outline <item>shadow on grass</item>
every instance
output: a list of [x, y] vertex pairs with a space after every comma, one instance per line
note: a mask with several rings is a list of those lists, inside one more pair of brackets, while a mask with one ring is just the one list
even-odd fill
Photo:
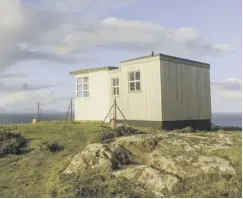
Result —
[[40, 150], [47, 151], [51, 151], [49, 152], [55, 153], [60, 151], [64, 149], [64, 147], [60, 145], [60, 144], [55, 141], [56, 142], [49, 143], [51, 142], [42, 142], [40, 148]]

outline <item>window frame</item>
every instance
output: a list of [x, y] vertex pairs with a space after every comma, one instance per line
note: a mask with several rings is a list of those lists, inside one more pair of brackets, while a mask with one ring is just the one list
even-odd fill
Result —
[[[83, 77], [77, 77], [76, 82], [76, 97], [79, 98], [89, 98], [89, 76], [85, 76]], [[81, 88], [79, 91], [78, 87], [81, 86]], [[81, 83], [79, 83], [79, 80], [81, 80]], [[87, 87], [85, 90], [84, 87], [87, 86]], [[84, 81], [86, 78], [86, 82]], [[81, 95], [78, 94], [80, 93]], [[85, 95], [86, 92], [86, 97]]]
[[[136, 71], [132, 71], [128, 72], [128, 91], [131, 92], [141, 92], [141, 74], [140, 70], [134, 70]], [[133, 83], [134, 83], [134, 90], [131, 90], [130, 84]], [[133, 78], [135, 79], [131, 80], [130, 79], [130, 74], [132, 73], [134, 74]], [[136, 87], [137, 87], [136, 84], [137, 83], [139, 82], [140, 86], [140, 87], [139, 91]], [[136, 75], [137, 71], [139, 74], [139, 80], [136, 79]]]
[[[112, 92], [112, 96], [117, 97], [119, 97], [120, 93], [119, 84], [119, 77], [112, 77], [111, 80]], [[116, 90], [116, 94], [114, 94], [113, 90], [114, 92], [114, 88]], [[113, 80], [115, 80], [115, 85], [113, 84]]]

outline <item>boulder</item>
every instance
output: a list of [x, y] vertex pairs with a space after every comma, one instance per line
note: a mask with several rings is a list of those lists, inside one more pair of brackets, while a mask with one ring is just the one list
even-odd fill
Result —
[[119, 168], [119, 165], [124, 164], [128, 164], [132, 162], [132, 158], [131, 154], [127, 150], [120, 146], [115, 144], [100, 144], [96, 143], [98, 144], [91, 144], [86, 147], [80, 154], [75, 155], [67, 169], [62, 173], [64, 173], [68, 174], [73, 173], [87, 173], [85, 172], [91, 169], [95, 169], [105, 171], [111, 171]]
[[229, 147], [228, 145], [232, 144], [231, 140], [226, 136], [211, 135], [208, 137], [190, 134], [175, 134], [170, 133], [166, 134], [149, 134], [120, 137], [108, 144], [90, 144], [80, 153], [75, 156], [68, 167], [63, 173], [70, 174], [68, 173], [79, 172], [84, 173], [90, 169], [96, 169], [108, 172], [117, 177], [123, 176], [144, 190], [151, 191], [159, 197], [163, 197], [163, 194], [171, 191], [177, 182], [184, 179], [184, 178], [196, 176], [202, 173], [206, 174], [211, 171], [214, 172], [226, 172], [236, 174], [235, 170], [232, 166], [229, 160], [219, 157], [210, 155], [210, 150]]

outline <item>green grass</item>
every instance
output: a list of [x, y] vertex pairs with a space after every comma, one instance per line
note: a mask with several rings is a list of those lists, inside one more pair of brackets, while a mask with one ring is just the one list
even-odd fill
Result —
[[[30, 139], [29, 147], [30, 152], [20, 156], [10, 155], [0, 159], [0, 197], [85, 197], [146, 197], [146, 194], [134, 191], [135, 187], [128, 180], [116, 179], [106, 176], [106, 180], [105, 184], [102, 180], [97, 180], [90, 184], [87, 184], [88, 180], [84, 177], [80, 177], [75, 180], [73, 178], [63, 180], [60, 175], [67, 167], [74, 156], [75, 155], [83, 150], [87, 144], [101, 141], [101, 135], [100, 122], [76, 122], [72, 123], [63, 121], [64, 122], [56, 122], [46, 122], [34, 124], [0, 126], [0, 131], [4, 131], [21, 132], [22, 137]], [[48, 150], [43, 150], [43, 143], [57, 143], [64, 148], [58, 152], [53, 153]], [[84, 189], [84, 194], [79, 191]]]
[[[0, 131], [6, 131], [20, 132], [23, 137], [29, 139], [29, 153], [18, 155], [8, 155], [0, 159], [0, 197], [153, 197], [152, 194], [139, 191], [132, 183], [125, 179], [116, 179], [110, 175], [97, 174], [88, 176], [72, 176], [63, 178], [60, 174], [66, 169], [73, 157], [84, 149], [87, 144], [99, 142], [101, 137], [100, 126], [100, 122], [90, 122], [82, 123], [76, 122], [72, 123], [68, 122], [59, 122], [56, 121], [43, 123], [4, 126], [0, 126]], [[240, 177], [227, 181], [226, 177], [216, 175], [208, 176], [198, 176], [197, 179], [186, 179], [177, 185], [169, 197], [180, 197], [225, 196], [236, 197], [241, 195], [241, 191], [239, 187], [241, 184], [241, 132], [231, 132], [235, 146], [227, 150], [216, 150], [209, 153], [222, 157], [227, 157], [237, 170]], [[64, 148], [58, 152], [54, 153], [48, 150], [43, 150], [43, 143], [57, 143]], [[167, 143], [163, 149], [165, 153], [182, 153], [183, 148], [179, 147], [171, 146]], [[141, 131], [155, 133], [163, 133], [165, 132], [147, 128], [137, 128]], [[209, 182], [213, 182], [212, 186], [204, 182]]]
[[220, 172], [216, 173], [208, 173], [207, 175], [203, 174], [198, 175], [195, 177], [189, 177], [184, 179], [176, 185], [167, 197], [192, 198], [241, 198], [242, 194], [241, 187], [241, 176], [240, 176], [236, 178], [226, 174], [220, 174]]
[[[11, 155], [0, 159], [0, 175], [1, 173], [0, 183], [1, 197], [48, 197], [50, 192], [58, 185], [60, 173], [66, 168], [75, 154], [79, 152], [89, 143], [91, 139], [99, 134], [99, 125], [96, 123], [89, 123], [85, 124], [79, 123], [74, 124], [68, 123], [53, 123], [26, 124], [17, 126], [10, 126], [14, 129], [17, 127], [17, 131], [21, 132], [22, 136], [31, 140], [29, 147], [31, 151], [24, 155], [19, 156]], [[55, 153], [40, 150], [42, 142], [56, 142], [65, 148], [59, 152]], [[6, 127], [1, 127], [2, 129], [6, 131]]]

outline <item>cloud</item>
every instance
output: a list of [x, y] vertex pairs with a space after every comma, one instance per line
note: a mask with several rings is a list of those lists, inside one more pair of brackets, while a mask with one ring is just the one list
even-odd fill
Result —
[[0, 113], [5, 113], [6, 111], [6, 109], [0, 107]]
[[45, 84], [37, 82], [33, 82], [29, 83], [21, 82], [18, 80], [14, 81], [13, 79], [9, 80], [9, 82], [7, 78], [6, 81], [0, 80], [0, 109], [5, 112], [23, 112], [30, 111], [36, 109], [37, 103], [38, 101], [42, 108], [43, 112], [46, 112], [46, 110], [59, 110], [65, 112], [67, 108], [70, 101], [74, 94], [74, 88], [70, 90], [70, 84], [62, 82], [55, 84]]
[[1, 74], [0, 75], [0, 81], [1, 79], [14, 78], [27, 77], [27, 74], [23, 74], [11, 73], [3, 73]]
[[216, 93], [214, 94], [224, 98], [235, 99], [242, 99], [242, 86], [241, 81], [237, 78], [227, 78], [226, 80], [222, 81], [212, 81], [211, 85], [212, 89], [212, 93]]
[[32, 110], [36, 109], [37, 105], [37, 102], [40, 102], [40, 105], [42, 109], [43, 113], [45, 113], [45, 110], [49, 110], [49, 109], [62, 111], [63, 112], [67, 111], [68, 105], [70, 102], [71, 96], [62, 94], [53, 89], [44, 89], [42, 90], [35, 90], [30, 92], [28, 91], [18, 91], [1, 95], [0, 102], [0, 109], [4, 109], [6, 113], [7, 112], [24, 112], [24, 110]]
[[212, 111], [215, 112], [242, 112], [242, 88], [241, 81], [237, 78], [232, 77], [234, 78], [228, 78], [222, 81], [212, 81], [211, 84], [211, 95]]
[[159, 24], [154, 24], [149, 21], [131, 20], [127, 20], [109, 17], [90, 27], [85, 29], [81, 28], [69, 33], [64, 39], [61, 44], [62, 48], [66, 48], [69, 52], [82, 51], [97, 47], [102, 47], [106, 48], [112, 47], [116, 49], [143, 51], [149, 51], [154, 50], [158, 52], [162, 52], [168, 54], [174, 54], [207, 55], [216, 56], [231, 52], [232, 50], [230, 44], [210, 44], [205, 42], [196, 29], [189, 27], [185, 27], [173, 28], [165, 27]]
[[27, 92], [32, 91], [38, 91], [44, 89], [48, 89], [52, 88], [59, 87], [65, 84], [66, 83], [50, 84], [42, 84], [33, 82], [30, 84], [31, 83], [19, 82], [20, 81], [16, 82], [10, 81], [10, 83], [6, 81], [1, 80], [0, 83], [0, 95], [3, 95], [5, 93], [14, 93], [19, 91], [23, 91]]
[[86, 51], [97, 47], [122, 49], [138, 51], [150, 51], [152, 50], [169, 54], [182, 54], [213, 55], [211, 56], [221, 55], [232, 51], [230, 44], [210, 44], [204, 41], [197, 31], [191, 27], [181, 27], [175, 28], [165, 27], [160, 24], [154, 24], [149, 21], [126, 20], [108, 16], [109, 14], [118, 9], [125, 6], [130, 5], [136, 1], [129, 0], [104, 0], [100, 1], [94, 0], [64, 0], [43, 0], [39, 1], [15, 0], [0, 0], [0, 69], [4, 69], [18, 62], [36, 59], [54, 61], [60, 63], [71, 63], [84, 61], [88, 61], [91, 59], [85, 56]]
[[[101, 1], [93, 0], [71, 0], [67, 1], [61, 0], [45, 0], [37, 1], [15, 0], [0, 0], [0, 69], [5, 69], [9, 66], [17, 62], [32, 59], [38, 59], [43, 60], [56, 61], [61, 63], [72, 62], [76, 60], [76, 54], [63, 55], [60, 51], [55, 51], [56, 47], [70, 31], [75, 31], [77, 22], [79, 22], [80, 27], [85, 27], [86, 24], [99, 20], [100, 17], [104, 16], [111, 11], [125, 5], [132, 1], [126, 0], [122, 1], [114, 0], [105, 0]], [[85, 57], [78, 55], [79, 61], [86, 61]]]
[[211, 96], [212, 112], [242, 112], [242, 85], [240, 79], [233, 77], [220, 81], [212, 81], [211, 84]]

